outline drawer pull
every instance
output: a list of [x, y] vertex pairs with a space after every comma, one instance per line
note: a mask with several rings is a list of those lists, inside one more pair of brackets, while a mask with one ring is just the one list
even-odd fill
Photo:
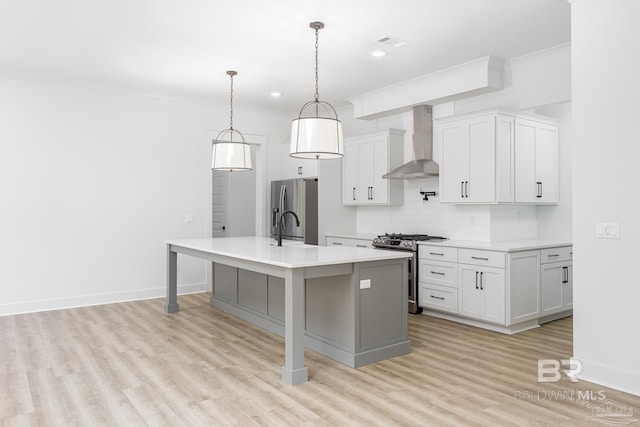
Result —
[[444, 256], [444, 253], [438, 253], [430, 252], [429, 254], [431, 255]]
[[480, 260], [487, 261], [490, 259], [483, 257], [477, 257], [473, 256], [471, 258], [476, 260]]
[[333, 245], [342, 245], [342, 243], [340, 242], [332, 242]]
[[432, 295], [429, 296], [434, 299], [442, 300], [446, 299], [444, 297], [440, 297]]
[[431, 274], [440, 275], [444, 276], [445, 274], [446, 273], [434, 271], [430, 271]]
[[550, 254], [548, 255], [549, 259], [551, 257], [557, 257], [560, 255], [558, 254]]
[[363, 248], [367, 248], [367, 246], [365, 245], [358, 244], [355, 246]]

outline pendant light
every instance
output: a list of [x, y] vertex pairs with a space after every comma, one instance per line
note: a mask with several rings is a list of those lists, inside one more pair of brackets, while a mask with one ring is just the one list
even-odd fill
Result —
[[343, 142], [342, 125], [333, 106], [328, 103], [319, 100], [318, 87], [318, 33], [325, 25], [321, 22], [312, 22], [308, 25], [315, 30], [315, 95], [313, 100], [306, 103], [299, 112], [299, 116], [292, 123], [290, 156], [299, 158], [318, 159], [335, 159], [343, 156]]
[[230, 125], [229, 129], [221, 131], [213, 141], [212, 152], [212, 170], [223, 171], [244, 171], [252, 169], [250, 144], [246, 143], [243, 135], [237, 130], [233, 128], [233, 77], [238, 73], [235, 71], [227, 71], [226, 74], [230, 76], [231, 83], [230, 98]]

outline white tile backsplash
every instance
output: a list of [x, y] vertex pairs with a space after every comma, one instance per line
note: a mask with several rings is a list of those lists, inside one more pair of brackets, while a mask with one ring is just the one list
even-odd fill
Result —
[[357, 232], [378, 234], [395, 232], [410, 233], [424, 233], [432, 235], [439, 235], [458, 240], [488, 241], [491, 237], [491, 206], [485, 205], [465, 205], [443, 204], [439, 202], [439, 196], [429, 197], [429, 201], [424, 202], [420, 191], [434, 191], [439, 194], [438, 177], [406, 180], [404, 184], [404, 204], [400, 206], [370, 206], [357, 208]]

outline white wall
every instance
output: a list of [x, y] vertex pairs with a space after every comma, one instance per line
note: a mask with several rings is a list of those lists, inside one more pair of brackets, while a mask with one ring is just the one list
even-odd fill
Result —
[[[569, 166], [561, 172], [560, 206], [556, 207], [546, 207], [542, 219], [538, 219], [536, 207], [521, 205], [516, 206], [508, 205], [456, 205], [439, 203], [437, 196], [424, 203], [419, 191], [438, 191], [438, 178], [428, 178], [404, 180], [404, 206], [357, 207], [357, 233], [372, 234], [387, 232], [415, 232], [446, 236], [452, 239], [484, 241], [494, 241], [545, 238], [557, 239], [552, 234], [557, 230], [565, 230], [560, 239], [570, 239], [570, 230], [567, 226], [571, 214], [570, 179], [566, 179], [571, 170]], [[434, 106], [433, 113], [434, 118], [497, 107], [515, 110], [523, 110], [560, 103], [566, 105], [571, 97], [571, 55], [569, 43], [560, 46], [505, 61], [504, 76], [505, 89], [499, 91]], [[389, 128], [405, 129], [404, 150], [405, 162], [412, 158], [412, 116], [410, 112], [369, 121], [353, 119], [353, 111], [345, 110], [340, 111], [346, 137]], [[570, 163], [570, 119], [562, 128], [560, 136], [561, 162]], [[571, 110], [566, 107], [549, 107], [541, 111], [562, 119], [569, 119]], [[440, 158], [440, 144], [436, 137], [434, 141], [433, 156], [437, 163]]]
[[[640, 299], [640, 285], [636, 267], [640, 237], [638, 190], [640, 149], [637, 124], [640, 111], [637, 101], [640, 97], [640, 58], [637, 53], [640, 34], [637, 18], [640, 14], [640, 3], [636, 0], [580, 0], [572, 4], [572, 59], [574, 147], [573, 203], [574, 267], [574, 356], [583, 363], [583, 372], [580, 378], [640, 395], [640, 347], [637, 340], [638, 306]], [[596, 222], [618, 222], [620, 226], [620, 239], [595, 239]]]
[[[1, 286], [0, 314], [4, 314], [102, 303], [165, 295], [165, 254], [164, 239], [204, 237], [210, 217], [207, 189], [210, 184], [210, 143], [204, 138], [207, 130], [222, 129], [227, 126], [228, 113], [226, 104], [215, 108], [202, 104], [124, 94], [93, 89], [14, 79], [0, 78], [0, 192], [2, 199], [0, 214], [0, 268]], [[238, 110], [234, 118], [243, 132], [270, 136], [279, 142], [288, 131], [289, 118]], [[180, 262], [179, 281], [182, 292], [203, 290], [207, 272], [203, 262], [186, 258]], [[195, 223], [185, 223], [185, 214], [194, 214]]]

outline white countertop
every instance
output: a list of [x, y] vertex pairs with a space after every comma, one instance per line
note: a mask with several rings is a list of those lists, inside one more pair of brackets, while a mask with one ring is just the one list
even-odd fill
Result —
[[448, 240], [440, 242], [428, 241], [419, 242], [417, 244], [450, 247], [472, 249], [491, 250], [505, 252], [511, 252], [549, 248], [567, 246], [572, 246], [572, 242], [566, 241], [532, 240], [502, 241], [498, 242], [476, 241]]
[[368, 240], [373, 241], [374, 238], [378, 237], [378, 234], [368, 233], [327, 233], [326, 236], [329, 237], [334, 237], [352, 239], [364, 240]]
[[413, 256], [412, 252], [397, 251], [344, 246], [322, 246], [308, 245], [298, 242], [283, 240], [283, 246], [278, 247], [275, 240], [271, 238], [252, 236], [246, 237], [208, 238], [167, 240], [165, 243], [177, 246], [229, 257], [268, 264], [288, 268], [298, 268], [395, 259], [407, 258]]

